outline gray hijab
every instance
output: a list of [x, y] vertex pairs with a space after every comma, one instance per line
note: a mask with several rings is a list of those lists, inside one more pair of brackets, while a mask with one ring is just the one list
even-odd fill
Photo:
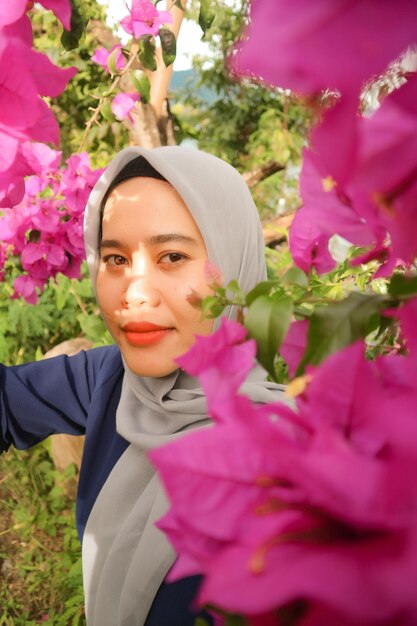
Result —
[[[125, 368], [121, 397], [116, 414], [116, 431], [131, 444], [117, 462], [98, 496], [89, 517], [83, 540], [83, 570], [88, 626], [143, 626], [155, 596], [176, 557], [164, 534], [153, 525], [166, 512], [168, 505], [157, 475], [147, 459], [147, 451], [180, 436], [188, 429], [209, 425], [204, 395], [197, 381], [180, 370], [161, 378], [148, 378], [135, 375], [124, 362]], [[85, 240], [87, 260], [94, 286], [99, 263], [98, 240], [101, 201], [112, 180], [128, 162], [141, 154], [177, 190], [188, 207], [205, 241], [209, 259], [221, 269], [226, 283], [235, 277], [246, 292], [265, 277], [264, 244], [258, 214], [246, 184], [236, 170], [218, 158], [192, 148], [176, 147], [163, 147], [150, 150], [133, 147], [121, 151], [105, 171], [92, 191], [85, 213]], [[256, 366], [242, 390], [256, 402], [274, 402], [283, 389], [279, 386], [264, 382], [265, 372]]]

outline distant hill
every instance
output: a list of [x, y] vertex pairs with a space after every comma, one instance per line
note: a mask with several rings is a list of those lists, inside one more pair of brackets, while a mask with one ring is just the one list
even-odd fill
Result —
[[203, 86], [201, 87], [197, 87], [198, 77], [198, 72], [194, 69], [190, 69], [188, 70], [174, 71], [171, 79], [169, 91], [173, 100], [178, 99], [180, 91], [186, 87], [191, 90], [197, 90], [200, 97], [209, 104], [216, 100], [216, 96], [215, 92]]

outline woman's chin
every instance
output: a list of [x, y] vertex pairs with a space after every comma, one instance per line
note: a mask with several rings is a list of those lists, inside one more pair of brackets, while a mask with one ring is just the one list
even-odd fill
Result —
[[178, 366], [175, 361], [163, 357], [159, 354], [156, 358], [151, 358], [151, 355], [141, 354], [133, 355], [122, 350], [122, 354], [129, 369], [136, 375], [145, 377], [160, 378], [166, 376], [177, 370]]

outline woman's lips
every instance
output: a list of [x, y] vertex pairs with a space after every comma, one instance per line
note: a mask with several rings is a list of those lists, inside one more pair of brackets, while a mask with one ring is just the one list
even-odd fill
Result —
[[165, 327], [150, 323], [151, 322], [131, 322], [124, 326], [122, 330], [124, 331], [127, 341], [134, 346], [146, 346], [155, 344], [162, 340], [169, 333], [173, 330], [173, 328]]

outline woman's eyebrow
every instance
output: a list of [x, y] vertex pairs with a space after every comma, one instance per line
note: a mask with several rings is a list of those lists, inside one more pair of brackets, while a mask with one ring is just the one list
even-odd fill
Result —
[[177, 233], [168, 233], [164, 234], [153, 235], [146, 238], [146, 243], [150, 245], [154, 245], [168, 243], [172, 241], [175, 242], [184, 243], [194, 245], [198, 245], [198, 241], [194, 238], [190, 236]]
[[[190, 236], [177, 233], [166, 233], [164, 234], [160, 234], [148, 236], [145, 240], [146, 245], [156, 245], [174, 242], [187, 244], [197, 246], [199, 242], [194, 238]], [[124, 247], [122, 241], [115, 239], [103, 239], [100, 244], [100, 250], [107, 248], [112, 248], [121, 249]]]
[[118, 240], [114, 239], [102, 239], [100, 243], [99, 249], [101, 250], [107, 248], [112, 248], [121, 249], [123, 246], [122, 242]]

